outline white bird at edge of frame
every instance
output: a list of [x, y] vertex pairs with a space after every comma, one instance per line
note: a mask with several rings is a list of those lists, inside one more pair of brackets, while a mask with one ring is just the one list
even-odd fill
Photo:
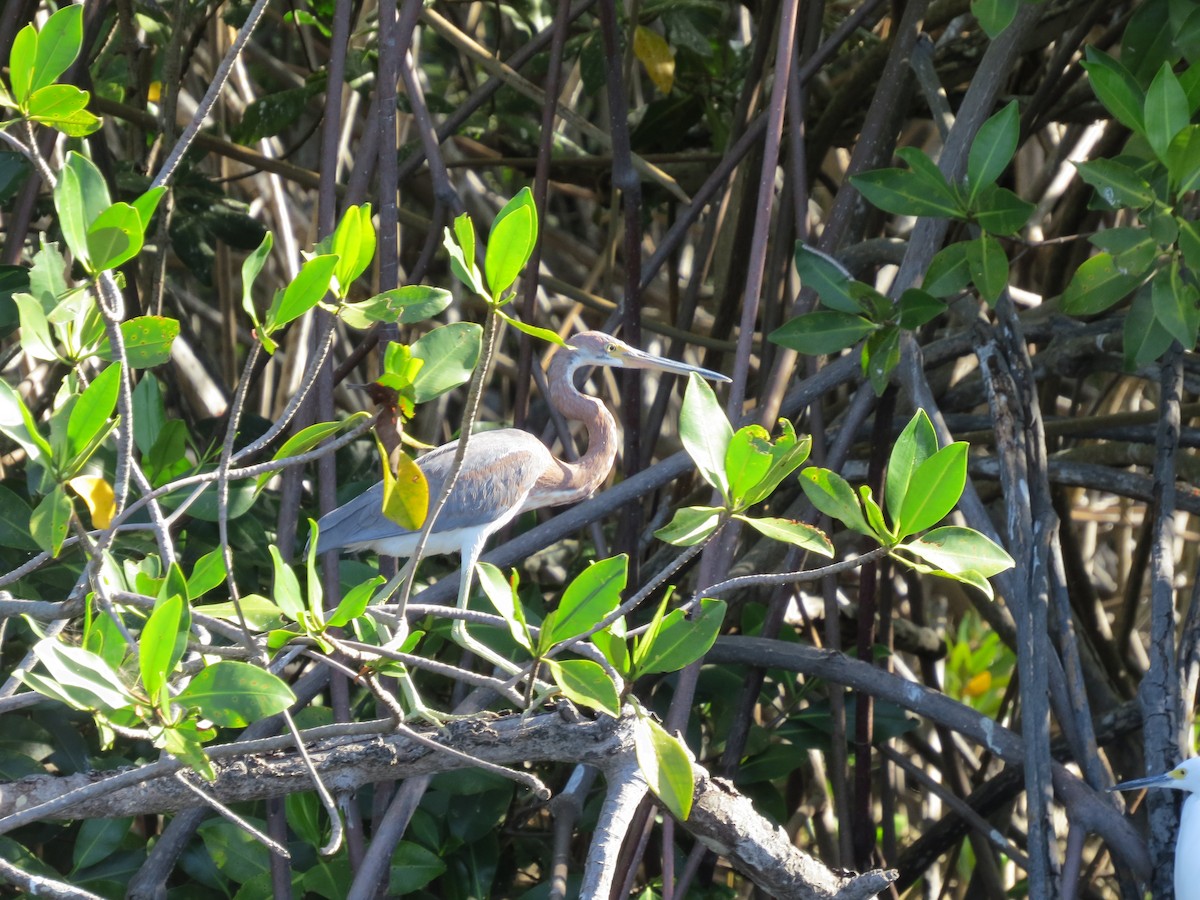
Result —
[[[608, 334], [589, 330], [572, 336], [555, 354], [548, 370], [549, 403], [566, 418], [584, 423], [587, 433], [587, 450], [575, 463], [557, 458], [534, 434], [510, 428], [471, 434], [459, 476], [429, 535], [422, 555], [462, 554], [457, 606], [465, 610], [476, 563], [488, 538], [522, 512], [582, 500], [604, 481], [614, 464], [619, 428], [603, 401], [580, 392], [573, 381], [577, 370], [596, 366], [651, 370], [677, 374], [695, 373], [712, 381], [731, 381], [720, 373], [643, 352]], [[382, 513], [383, 486], [381, 482], [320, 519], [317, 552], [373, 550], [382, 555], [409, 558], [409, 567], [421, 532], [405, 529]], [[428, 483], [430, 499], [438, 497], [451, 470], [458, 440], [434, 449], [416, 460]], [[467, 634], [464, 619], [456, 619], [452, 631], [456, 642], [502, 669], [513, 672], [513, 664]], [[398, 575], [390, 587], [400, 584]]]
[[1111, 788], [1112, 791], [1142, 788], [1167, 788], [1188, 792], [1183, 803], [1175, 850], [1174, 877], [1175, 900], [1200, 900], [1200, 758], [1192, 758], [1184, 761], [1170, 771], [1156, 775], [1120, 783]]

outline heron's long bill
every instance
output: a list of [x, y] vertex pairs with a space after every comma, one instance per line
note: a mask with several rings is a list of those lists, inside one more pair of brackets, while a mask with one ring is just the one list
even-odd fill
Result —
[[1181, 769], [1177, 768], [1157, 775], [1149, 776], [1120, 783], [1113, 786], [1110, 791], [1128, 790], [1132, 789], [1156, 787], [1161, 788], [1183, 788], [1181, 782], [1185, 774]]
[[620, 355], [614, 357], [614, 365], [624, 368], [651, 369], [678, 374], [695, 373], [709, 380], [719, 382], [731, 382], [731, 378], [718, 372], [645, 352], [625, 345]]

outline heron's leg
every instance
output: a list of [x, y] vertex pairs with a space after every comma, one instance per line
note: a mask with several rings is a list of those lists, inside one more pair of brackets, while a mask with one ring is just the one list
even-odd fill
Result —
[[[464, 619], [455, 619], [452, 628], [452, 635], [456, 643], [510, 675], [517, 675], [523, 672], [522, 668], [469, 635]], [[462, 567], [457, 604], [457, 608], [461, 611], [467, 608], [476, 563], [487, 535], [482, 535], [468, 548], [464, 548], [462, 555]]]

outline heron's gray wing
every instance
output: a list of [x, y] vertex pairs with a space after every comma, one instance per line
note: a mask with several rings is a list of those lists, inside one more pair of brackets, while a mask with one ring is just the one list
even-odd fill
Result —
[[[496, 521], [498, 527], [518, 512], [541, 473], [554, 462], [549, 450], [534, 436], [516, 429], [503, 429], [472, 435], [464, 463], [453, 491], [438, 518], [435, 532], [477, 527], [485, 521]], [[378, 483], [350, 501], [321, 518], [318, 553], [412, 533], [386, 518], [382, 512], [382, 483]], [[438, 497], [452, 466], [457, 442], [438, 447], [417, 461], [428, 482], [431, 502]]]
[[[550, 451], [533, 435], [517, 429], [501, 429], [476, 434], [471, 437], [462, 469], [451, 494], [438, 517], [435, 528], [437, 532], [476, 527], [485, 522], [495, 522], [497, 529], [518, 512], [540, 476], [554, 461]], [[454, 445], [446, 445], [420, 458], [418, 462], [430, 485], [431, 502], [438, 495], [453, 465]]]

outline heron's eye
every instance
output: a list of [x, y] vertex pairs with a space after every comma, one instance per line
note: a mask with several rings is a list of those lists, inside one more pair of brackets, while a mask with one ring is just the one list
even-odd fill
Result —
[[615, 353], [617, 348], [615, 344], [610, 343], [605, 347], [605, 352], [610, 354]]

